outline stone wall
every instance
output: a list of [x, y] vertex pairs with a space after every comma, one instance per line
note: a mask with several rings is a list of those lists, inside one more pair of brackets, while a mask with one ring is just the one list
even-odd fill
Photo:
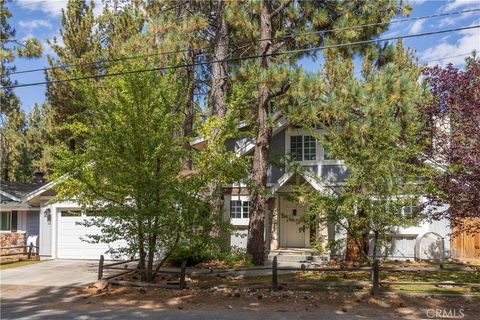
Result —
[[7, 232], [3, 233], [0, 233], [0, 254], [4, 254], [17, 253], [25, 252], [25, 248], [11, 249], [4, 249], [5, 247], [18, 246], [24, 246], [26, 243], [26, 235], [25, 233], [15, 232]]

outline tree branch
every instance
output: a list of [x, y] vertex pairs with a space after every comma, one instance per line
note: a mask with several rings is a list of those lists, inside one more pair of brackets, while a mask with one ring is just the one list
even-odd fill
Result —
[[270, 13], [270, 18], [274, 18], [277, 15], [284, 9], [293, 1], [291, 0], [287, 0], [285, 1], [279, 5], [279, 7]]
[[274, 93], [271, 93], [270, 98], [271, 99], [276, 97], [282, 95], [287, 92], [290, 87], [289, 81], [287, 80], [282, 84], [281, 89]]

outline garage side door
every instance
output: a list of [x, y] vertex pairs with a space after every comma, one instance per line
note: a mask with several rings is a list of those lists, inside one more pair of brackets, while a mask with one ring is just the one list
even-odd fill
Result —
[[109, 249], [109, 245], [102, 243], [89, 243], [81, 240], [86, 239], [88, 234], [99, 234], [100, 230], [96, 227], [88, 227], [78, 224], [87, 219], [92, 219], [79, 210], [61, 210], [58, 215], [58, 225], [57, 254], [58, 258], [69, 259], [99, 259], [100, 255], [104, 254], [106, 259], [111, 258], [105, 253]]

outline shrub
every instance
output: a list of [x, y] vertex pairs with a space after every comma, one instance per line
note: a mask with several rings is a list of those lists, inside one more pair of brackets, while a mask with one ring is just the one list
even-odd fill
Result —
[[225, 262], [230, 268], [243, 266], [244, 267], [248, 267], [253, 265], [252, 258], [249, 254], [244, 251], [236, 249], [231, 249], [231, 250], [224, 252], [219, 252], [216, 257], [217, 260]]
[[241, 250], [235, 249], [231, 249], [227, 251], [222, 251], [218, 249], [204, 248], [198, 246], [194, 246], [183, 244], [177, 247], [172, 253], [168, 261], [177, 266], [181, 265], [183, 261], [187, 261], [187, 266], [194, 266], [201, 263], [206, 263], [215, 261], [223, 263], [219, 264], [230, 268], [244, 266], [249, 266], [253, 265], [250, 255]]
[[191, 246], [187, 244], [181, 244], [174, 249], [171, 254], [168, 261], [177, 266], [181, 265], [183, 261], [187, 261], [187, 266], [192, 266], [202, 262], [208, 261], [212, 259], [212, 255], [211, 251], [197, 246]]

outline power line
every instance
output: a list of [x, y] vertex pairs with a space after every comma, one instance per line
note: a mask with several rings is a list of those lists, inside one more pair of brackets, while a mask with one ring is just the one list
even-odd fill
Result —
[[[229, 44], [230, 46], [235, 45], [237, 46], [251, 44], [259, 42], [291, 38], [324, 33], [369, 27], [382, 25], [421, 20], [460, 14], [476, 12], [480, 11], [480, 7], [476, 9], [473, 9], [448, 13], [436, 14], [427, 16], [423, 16], [401, 19], [393, 20], [389, 22], [382, 22], [359, 25], [349, 26], [318, 31], [313, 31], [268, 38], [260, 39], [252, 41], [246, 41]], [[77, 67], [103, 63], [146, 58], [154, 56], [158, 56], [189, 52], [190, 51], [199, 51], [211, 49], [218, 47], [227, 46], [224, 43], [223, 45], [202, 47], [194, 49], [188, 48], [163, 52], [149, 54], [145, 55], [129, 56], [107, 59], [98, 59], [100, 60], [76, 64], [66, 64], [45, 68], [41, 68], [17, 71], [10, 73], [10, 75], [36, 72], [50, 70], [61, 69], [69, 67]]]
[[279, 56], [289, 54], [294, 54], [315, 51], [320, 51], [326, 49], [360, 45], [400, 39], [412, 38], [465, 30], [475, 29], [480, 27], [480, 25], [473, 25], [475, 26], [462, 27], [429, 32], [385, 38], [366, 40], [322, 46], [318, 47], [310, 48], [296, 49], [282, 52], [278, 52], [262, 55], [254, 55], [243, 57], [236, 57], [228, 59], [183, 64], [159, 67], [148, 69], [139, 69], [114, 73], [110, 73], [80, 77], [62, 79], [39, 82], [34, 83], [18, 84], [1, 88], [7, 89], [40, 85], [65, 82], [103, 78], [122, 75], [146, 72], [161, 71], [170, 70], [174, 69], [207, 65], [214, 63], [247, 60], [271, 56]]
[[[441, 58], [434, 59], [428, 60], [423, 60], [419, 61], [419, 63], [424, 64], [436, 61], [443, 60], [465, 56], [468, 56], [472, 53], [470, 52], [466, 53], [452, 56], [448, 56]], [[277, 80], [275, 81], [264, 81], [246, 82], [242, 83], [243, 86], [252, 85], [266, 84], [279, 83], [283, 83], [286, 81], [284, 80]], [[204, 91], [202, 92], [198, 92], [194, 93], [194, 96], [208, 96], [210, 92], [206, 92]], [[357, 76], [361, 74], [361, 70], [354, 72], [354, 75]], [[480, 49], [473, 49], [476, 50], [480, 50]]]
[[[447, 59], [460, 57], [464, 56], [468, 56], [473, 52], [468, 52], [470, 53], [455, 55], [456, 56], [451, 56], [440, 58], [438, 58], [426, 61], [422, 61], [422, 63], [426, 63], [438, 61], [445, 60]], [[476, 51], [480, 50], [480, 49], [475, 49], [471, 51]]]

